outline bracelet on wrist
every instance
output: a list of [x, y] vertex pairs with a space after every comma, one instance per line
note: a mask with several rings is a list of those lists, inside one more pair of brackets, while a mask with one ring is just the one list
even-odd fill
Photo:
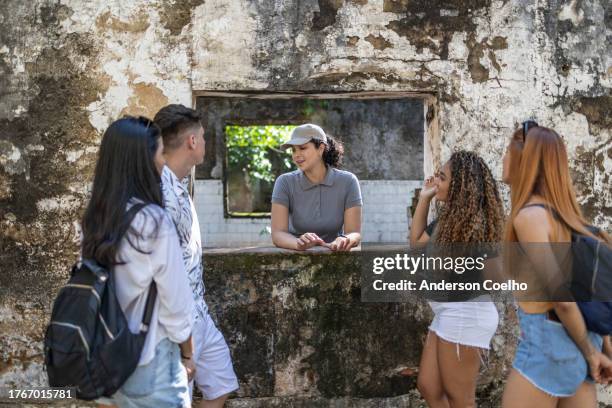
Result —
[[181, 352], [181, 359], [188, 360], [189, 360], [193, 357], [191, 356], [184, 356]]

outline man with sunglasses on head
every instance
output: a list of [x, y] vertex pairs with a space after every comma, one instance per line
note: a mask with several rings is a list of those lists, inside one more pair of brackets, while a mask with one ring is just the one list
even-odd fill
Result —
[[[155, 123], [161, 128], [164, 145], [164, 155], [166, 162], [162, 175], [162, 190], [165, 207], [175, 223], [183, 253], [183, 258], [195, 301], [193, 334], [194, 346], [194, 355], [182, 355], [185, 366], [196, 365], [195, 382], [204, 397], [199, 406], [203, 408], [219, 408], [223, 406], [229, 394], [238, 389], [238, 382], [233, 369], [230, 353], [224, 338], [211, 319], [204, 298], [204, 294], [201, 237], [196, 211], [184, 181], [188, 176], [195, 165], [201, 164], [204, 159], [205, 149], [204, 130], [198, 112], [182, 105], [172, 104], [161, 109], [154, 118]], [[193, 383], [189, 385], [192, 391]]]

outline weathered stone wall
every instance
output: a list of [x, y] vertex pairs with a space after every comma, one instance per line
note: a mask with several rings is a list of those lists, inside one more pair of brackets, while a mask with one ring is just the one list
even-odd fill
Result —
[[[565, 137], [571, 153], [573, 171], [587, 216], [609, 227], [612, 203], [610, 184], [611, 155], [610, 114], [612, 79], [610, 30], [612, 25], [612, 6], [606, 1], [569, 2], [533, 0], [494, 1], [490, 0], [417, 1], [397, 0], [335, 0], [268, 2], [235, 1], [230, 5], [218, 0], [209, 2], [197, 9], [193, 29], [194, 46], [193, 89], [198, 90], [320, 91], [400, 91], [431, 92], [437, 96], [440, 142], [438, 154], [445, 158], [455, 146], [479, 151], [491, 165], [497, 175], [501, 174], [500, 160], [511, 131], [526, 118], [535, 117], [542, 124], [556, 128]], [[235, 41], [223, 41], [230, 36]]]
[[457, 147], [478, 150], [499, 176], [503, 150], [511, 129], [528, 116], [563, 133], [570, 150], [572, 170], [586, 215], [600, 225], [610, 227], [612, 150], [611, 130], [612, 82], [611, 44], [612, 6], [607, 0], [504, 0], [317, 0], [257, 1], [249, 0], [127, 1], [37, 0], [28, 2], [8, 0], [0, 4], [0, 384], [34, 384], [42, 382], [40, 338], [56, 288], [67, 278], [67, 265], [76, 258], [76, 222], [83, 207], [101, 133], [111, 120], [125, 113], [150, 115], [167, 102], [190, 104], [197, 91], [318, 92], [405, 91], [435, 95], [437, 101], [430, 112], [431, 146], [431, 156], [425, 158], [425, 173]]
[[359, 180], [423, 180], [424, 102], [419, 99], [406, 97], [382, 98], [373, 96], [366, 98], [359, 94], [360, 98], [350, 99], [350, 95], [344, 94], [342, 98], [334, 98], [334, 94], [318, 99], [285, 96], [277, 98], [257, 98], [247, 94], [243, 96], [229, 97], [210, 96], [197, 98], [196, 105], [202, 112], [205, 119], [207, 150], [204, 163], [196, 167], [196, 178], [201, 179], [223, 178], [228, 169], [221, 165], [226, 161], [227, 151], [225, 144], [225, 126], [232, 125], [292, 124], [313, 123], [319, 124], [327, 134], [341, 141], [345, 149], [342, 168], [355, 174]]
[[78, 234], [76, 226], [86, 198], [101, 134], [111, 120], [125, 113], [151, 115], [169, 101], [191, 104], [190, 69], [190, 36], [181, 32], [182, 27], [190, 23], [190, 6], [185, 11], [147, 2], [111, 2], [3, 1], [0, 5], [0, 232], [1, 269], [0, 274], [0, 384], [39, 384], [43, 382], [41, 340], [54, 293], [67, 277], [68, 265], [76, 259]]
[[[367, 258], [368, 251], [337, 254], [321, 251], [303, 254], [271, 248], [264, 248], [254, 251], [210, 250], [205, 253], [208, 304], [212, 314], [225, 335], [236, 363], [235, 369], [240, 380], [240, 388], [237, 397], [246, 399], [271, 397], [318, 398], [330, 400], [346, 397], [354, 399], [371, 399], [402, 396], [415, 389], [420, 355], [432, 316], [431, 310], [425, 301], [414, 296], [401, 303], [370, 303], [362, 301], [361, 285], [362, 269], [371, 266], [371, 258]], [[497, 406], [501, 390], [500, 384], [510, 364], [516, 338], [516, 316], [508, 305], [500, 304], [500, 327], [492, 345], [480, 382], [480, 399], [484, 406]], [[401, 407], [416, 406], [419, 398], [414, 396], [404, 402], [395, 406]], [[403, 369], [413, 374], [404, 376], [400, 374]], [[377, 251], [375, 256], [384, 256], [385, 252]], [[390, 247], [388, 254], [396, 254]]]

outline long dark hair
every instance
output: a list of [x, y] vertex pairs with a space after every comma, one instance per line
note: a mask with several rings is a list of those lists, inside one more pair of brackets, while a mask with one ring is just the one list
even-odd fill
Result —
[[[141, 236], [138, 231], [130, 229], [131, 222], [137, 213], [151, 203], [162, 207], [161, 179], [154, 162], [155, 153], [158, 147], [161, 135], [159, 128], [149, 119], [142, 117], [125, 117], [112, 123], [103, 135], [95, 171], [91, 197], [82, 220], [83, 239], [82, 244], [82, 257], [96, 260], [100, 264], [107, 267], [123, 263], [117, 256], [120, 243], [128, 231], [127, 239], [131, 246], [140, 251], [134, 244], [132, 238]], [[159, 220], [155, 220], [155, 233], [159, 226]], [[132, 204], [128, 211], [128, 202], [133, 199]]]
[[[339, 141], [328, 135], [327, 136], [327, 144], [325, 144], [325, 149], [322, 158], [325, 164], [334, 168], [338, 168], [342, 165], [342, 161], [344, 152], [343, 144]], [[316, 139], [311, 140], [317, 149], [323, 142]]]

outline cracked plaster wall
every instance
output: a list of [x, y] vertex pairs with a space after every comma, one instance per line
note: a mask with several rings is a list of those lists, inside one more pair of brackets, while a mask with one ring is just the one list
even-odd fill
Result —
[[134, 0], [120, 1], [7, 1], [0, 2], [0, 379], [1, 384], [33, 384], [42, 382], [40, 340], [54, 293], [67, 276], [67, 266], [76, 257], [76, 222], [83, 208], [101, 133], [112, 120], [125, 113], [150, 115], [167, 102], [191, 104], [194, 92], [209, 90], [333, 92], [362, 91], [409, 91], [430, 93], [437, 98], [437, 150], [432, 158], [437, 162], [447, 157], [455, 146], [480, 152], [499, 177], [501, 170], [501, 156], [511, 130], [526, 117], [536, 117], [542, 124], [554, 127], [563, 135], [570, 149], [572, 170], [586, 215], [599, 225], [610, 228], [612, 149], [611, 131], [612, 81], [612, 5], [606, 0], [426, 0], [289, 0], [283, 1], [219, 0], [172, 2]]

